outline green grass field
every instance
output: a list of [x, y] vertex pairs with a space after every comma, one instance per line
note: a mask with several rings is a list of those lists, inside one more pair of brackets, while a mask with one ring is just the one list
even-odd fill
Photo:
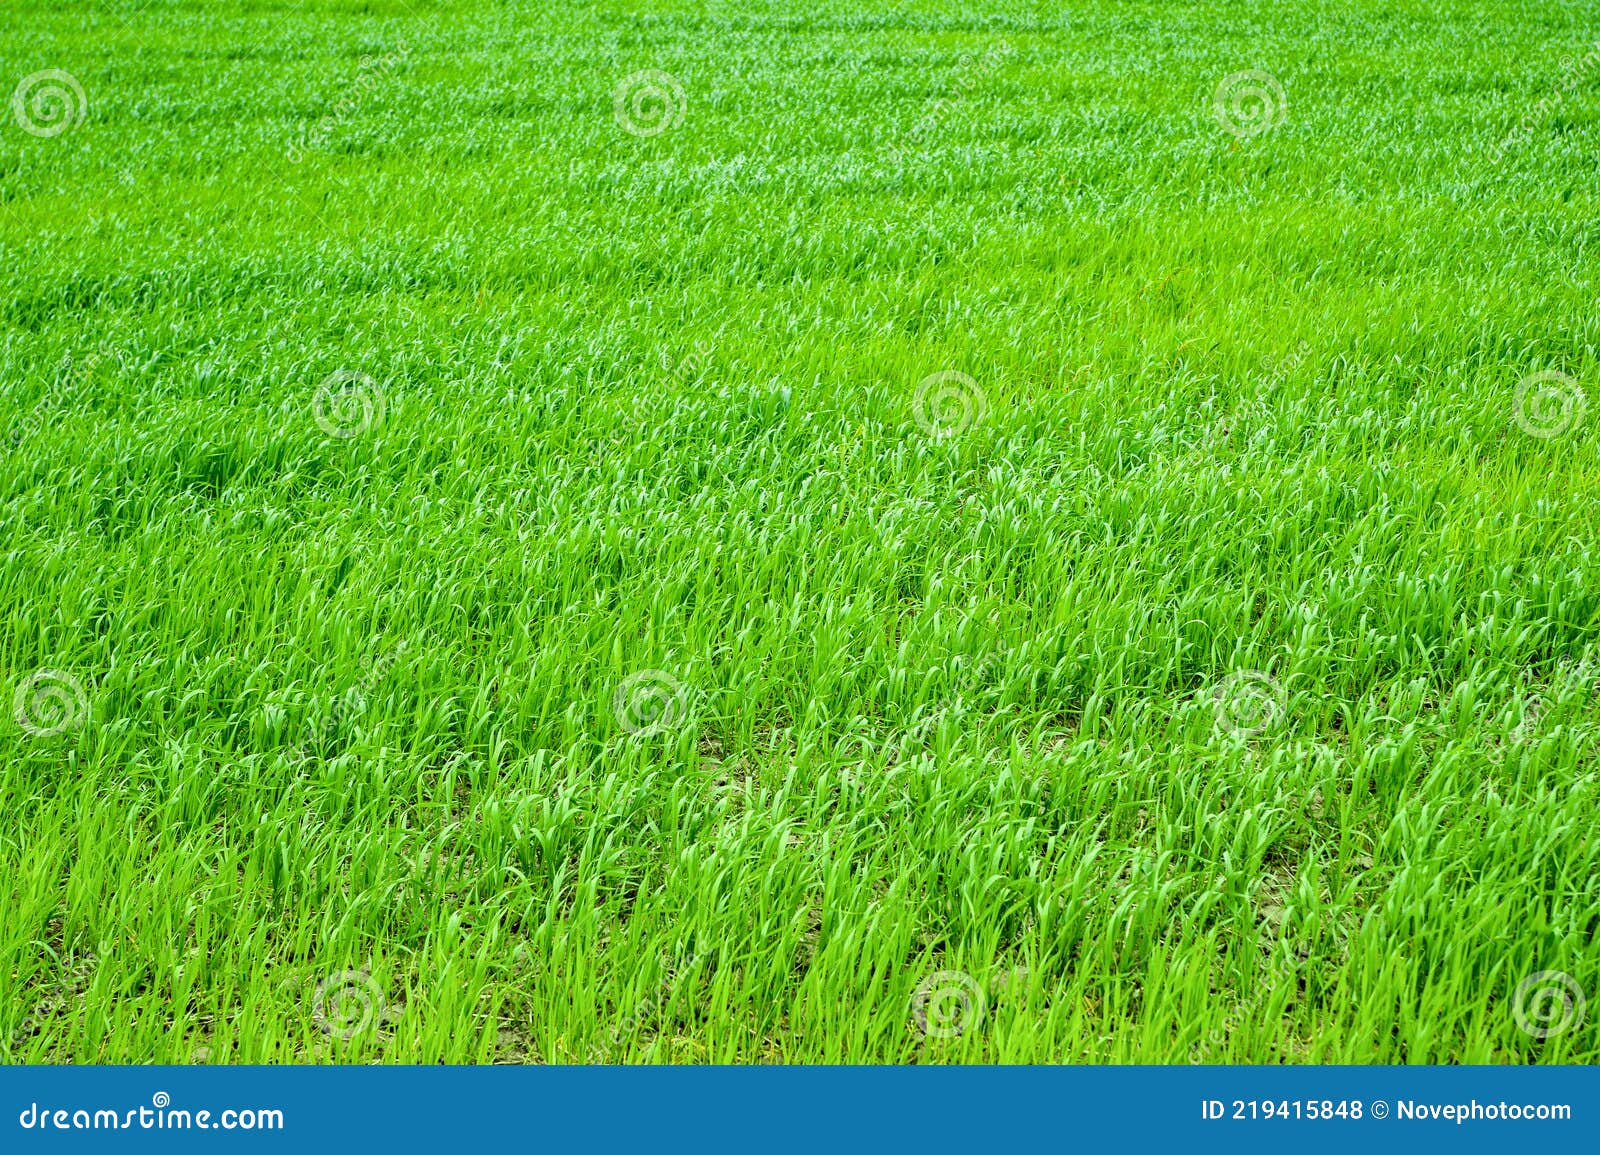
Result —
[[1592, 1062], [1600, 1060], [1600, 223], [1600, 21], [1586, 4], [1339, 0], [1314, 9], [1232, 1], [552, 3], [478, 0], [7, 0], [0, 27], [0, 391], [0, 1057], [11, 1062]]

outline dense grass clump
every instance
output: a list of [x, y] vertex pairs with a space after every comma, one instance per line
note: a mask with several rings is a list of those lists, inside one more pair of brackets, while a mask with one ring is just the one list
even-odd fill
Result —
[[1580, 7], [1487, 0], [1038, 4], [623, 2], [16, 0], [0, 16], [0, 188], [0, 692], [0, 1059], [84, 1062], [1571, 1062], [1600, 1060], [1600, 322], [1599, 35]]

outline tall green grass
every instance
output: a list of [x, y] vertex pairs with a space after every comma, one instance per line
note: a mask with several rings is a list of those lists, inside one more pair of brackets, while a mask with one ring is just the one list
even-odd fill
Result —
[[[0, 12], [0, 90], [54, 68], [82, 85], [58, 135], [31, 134], [50, 108], [0, 109], [0, 410], [13, 433], [0, 464], [0, 1048], [10, 1062], [1570, 1062], [1600, 1059], [1599, 997], [1600, 315], [1596, 308], [1597, 29], [1576, 5], [1344, 1], [1301, 12], [1238, 2], [1025, 4], [595, 3], [25, 1]], [[1214, 101], [1227, 78], [1258, 69], [1282, 86], [1268, 112]]]

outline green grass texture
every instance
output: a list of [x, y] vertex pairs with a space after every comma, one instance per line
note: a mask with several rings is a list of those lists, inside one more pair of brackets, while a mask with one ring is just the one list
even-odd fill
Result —
[[1586, 1063], [1600, 1060], [1600, 189], [1600, 21], [1591, 5], [1523, 0], [899, 2], [399, 0], [6, 0], [0, 22], [0, 640], [0, 1060], [15, 1063]]

